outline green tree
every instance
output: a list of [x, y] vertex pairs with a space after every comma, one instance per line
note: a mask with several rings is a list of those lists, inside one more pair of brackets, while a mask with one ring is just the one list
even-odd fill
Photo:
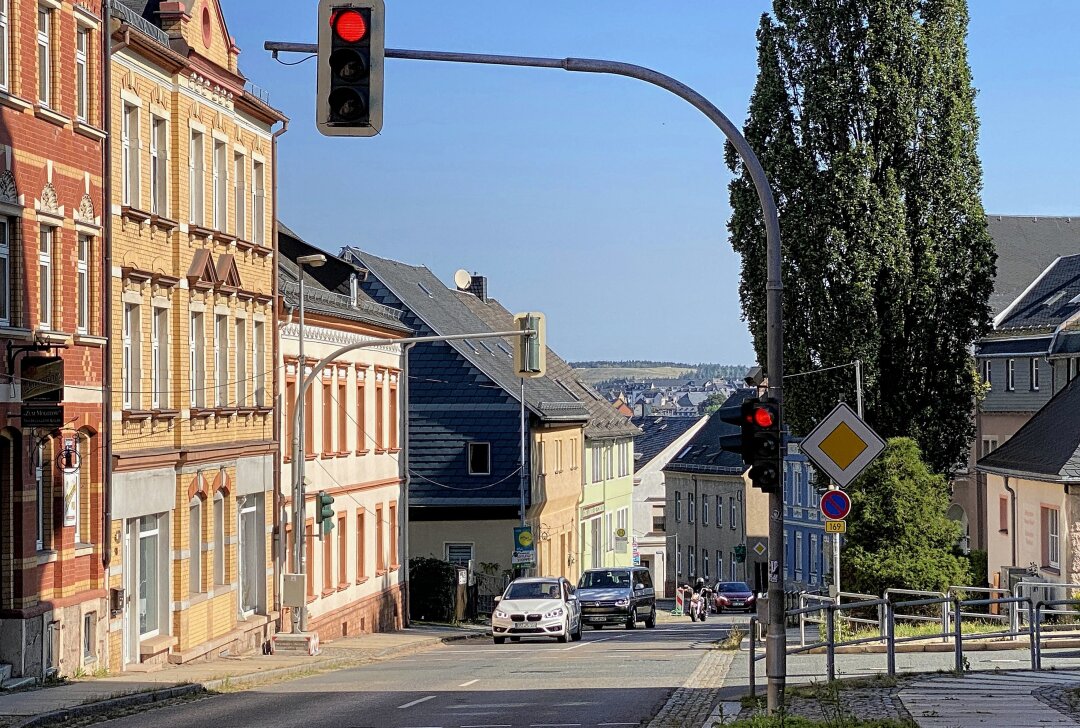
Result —
[[703, 414], [710, 415], [717, 411], [726, 402], [728, 395], [721, 392], [714, 392], [707, 397], [702, 404], [702, 410]]
[[852, 511], [848, 518], [848, 530], [841, 557], [841, 584], [845, 590], [879, 595], [888, 587], [941, 591], [951, 585], [971, 584], [970, 561], [956, 552], [963, 526], [945, 516], [949, 503], [949, 487], [944, 477], [931, 472], [923, 461], [917, 444], [910, 438], [894, 438], [888, 441], [885, 451], [849, 489], [852, 500]]
[[[976, 152], [978, 127], [965, 40], [968, 18], [964, 0], [836, 0], [828, 4], [799, 0], [774, 0], [774, 16], [763, 15], [758, 32], [758, 75], [744, 131], [772, 183], [779, 210], [783, 249], [785, 371], [793, 374], [862, 360], [866, 418], [883, 436], [914, 436], [935, 472], [948, 473], [965, 459], [974, 431], [970, 413], [977, 393], [969, 345], [988, 330], [995, 255], [980, 200], [981, 168]], [[765, 237], [759, 204], [748, 174], [729, 144], [726, 161], [736, 176], [729, 188], [733, 213], [728, 225], [734, 249], [742, 255], [740, 297], [760, 361], [765, 361]], [[785, 381], [786, 419], [796, 432], [806, 432], [843, 397], [854, 402], [854, 375], [848, 367]]]

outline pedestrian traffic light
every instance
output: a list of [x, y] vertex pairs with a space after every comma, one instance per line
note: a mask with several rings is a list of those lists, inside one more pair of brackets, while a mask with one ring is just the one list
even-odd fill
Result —
[[781, 440], [779, 404], [775, 399], [767, 398], [754, 404], [751, 415], [752, 426], [751, 467], [749, 474], [752, 484], [766, 493], [780, 492], [782, 487], [780, 468], [780, 444]]
[[319, 491], [316, 501], [316, 519], [321, 529], [321, 533], [329, 533], [335, 525], [334, 520], [335, 512], [333, 506], [335, 498], [325, 491]]
[[746, 559], [746, 546], [743, 544], [737, 544], [734, 548], [735, 559], [737, 563], [744, 563]]
[[546, 326], [544, 314], [536, 312], [518, 313], [514, 316], [515, 326], [518, 331], [530, 330], [534, 333], [514, 337], [514, 363], [517, 376], [524, 378], [533, 378], [543, 376], [546, 369]]
[[375, 136], [382, 127], [384, 42], [384, 0], [320, 0], [319, 15], [316, 124], [319, 131], [327, 136]]

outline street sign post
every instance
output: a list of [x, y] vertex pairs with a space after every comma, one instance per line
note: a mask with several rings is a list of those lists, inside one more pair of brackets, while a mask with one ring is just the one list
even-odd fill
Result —
[[535, 545], [531, 527], [527, 526], [514, 527], [514, 550], [512, 556], [512, 566], [518, 566], [526, 568], [531, 568], [535, 566]]
[[830, 490], [823, 494], [820, 501], [820, 511], [827, 519], [836, 520], [842, 520], [848, 515], [851, 509], [851, 501], [849, 496], [842, 490]]
[[809, 458], [840, 487], [844, 488], [862, 473], [865, 469], [885, 449], [885, 443], [846, 403], [841, 403], [828, 415], [801, 442], [801, 450]]

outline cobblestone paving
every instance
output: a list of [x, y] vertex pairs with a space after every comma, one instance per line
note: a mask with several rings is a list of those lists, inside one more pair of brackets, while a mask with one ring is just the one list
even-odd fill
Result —
[[706, 651], [698, 666], [683, 686], [677, 689], [668, 700], [654, 719], [648, 724], [649, 728], [696, 728], [704, 723], [709, 717], [715, 704], [719, 701], [719, 693], [734, 656], [733, 652], [712, 649]]
[[[855, 717], [873, 719], [911, 720], [911, 716], [904, 706], [898, 694], [904, 685], [849, 688], [838, 684], [834, 690], [823, 684], [809, 687], [804, 686], [789, 692], [786, 711], [787, 715], [798, 716], [833, 723], [839, 718]], [[739, 718], [751, 718], [755, 713], [754, 708], [742, 708]]]

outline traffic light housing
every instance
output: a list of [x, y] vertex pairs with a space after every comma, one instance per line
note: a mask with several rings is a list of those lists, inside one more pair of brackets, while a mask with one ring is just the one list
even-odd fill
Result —
[[335, 512], [333, 505], [335, 498], [325, 491], [319, 491], [316, 501], [316, 520], [321, 529], [322, 533], [328, 533], [333, 529]]
[[779, 403], [774, 399], [747, 398], [741, 404], [720, 408], [716, 413], [723, 421], [738, 426], [740, 433], [719, 437], [721, 449], [740, 454], [744, 464], [750, 467], [749, 475], [753, 485], [767, 493], [779, 492], [782, 487], [780, 466], [780, 445], [781, 441]]
[[740, 454], [745, 465], [752, 465], [753, 431], [752, 427], [754, 407], [759, 404], [759, 400], [755, 398], [746, 398], [741, 404], [722, 407], [717, 410], [715, 415], [723, 421], [739, 427], [740, 433], [719, 437], [719, 444], [722, 450], [728, 451]]
[[385, 25], [384, 0], [320, 0], [319, 11], [317, 94], [316, 125], [321, 134], [332, 136], [374, 136], [381, 130], [383, 111], [383, 77]]
[[518, 377], [527, 378], [533, 378], [543, 376], [546, 370], [546, 324], [544, 314], [536, 312], [518, 313], [514, 316], [515, 327], [518, 331], [533, 330], [533, 334], [518, 336], [514, 337], [514, 361], [515, 371]]

